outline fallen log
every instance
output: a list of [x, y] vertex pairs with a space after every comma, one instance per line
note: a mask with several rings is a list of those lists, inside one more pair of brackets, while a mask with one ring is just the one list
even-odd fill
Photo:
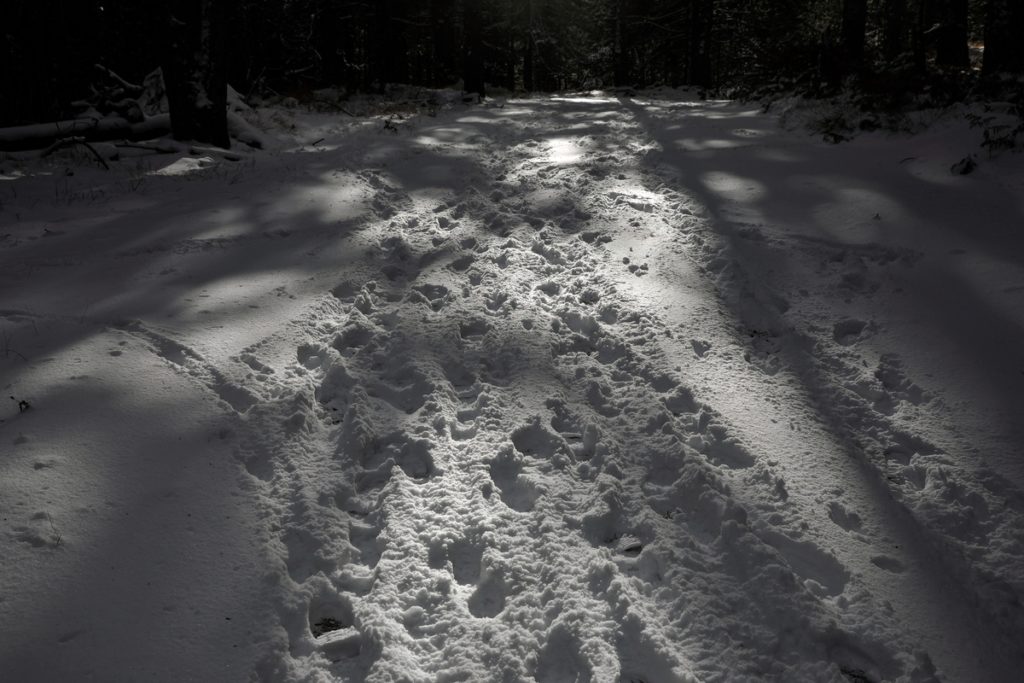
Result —
[[45, 148], [66, 138], [77, 138], [89, 142], [116, 140], [139, 141], [163, 136], [170, 133], [170, 117], [166, 114], [157, 114], [137, 123], [132, 123], [122, 117], [89, 118], [75, 119], [39, 124], [0, 128], [0, 151], [7, 152], [25, 151]]

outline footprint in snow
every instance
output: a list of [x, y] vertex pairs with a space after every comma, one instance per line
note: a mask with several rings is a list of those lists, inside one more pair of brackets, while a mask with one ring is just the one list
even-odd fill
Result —
[[893, 573], [901, 573], [905, 571], [906, 567], [902, 562], [895, 558], [884, 555], [878, 555], [870, 557], [872, 564], [886, 571]]
[[488, 310], [496, 313], [509, 301], [510, 297], [508, 293], [500, 290], [493, 290], [485, 296], [485, 304]]
[[490, 324], [485, 320], [481, 319], [470, 319], [470, 320], [459, 323], [460, 336], [464, 339], [484, 336], [491, 328]]
[[752, 467], [756, 461], [755, 457], [738, 441], [721, 433], [711, 432], [711, 439], [702, 439], [699, 450], [704, 455], [714, 464], [730, 469], [744, 469]]
[[683, 683], [691, 678], [679, 673], [680, 664], [671, 651], [660, 651], [651, 638], [643, 632], [639, 621], [630, 621], [618, 630], [616, 648], [620, 668], [619, 683]]
[[[377, 337], [377, 332], [367, 324], [351, 318], [349, 323], [336, 335], [332, 343], [333, 348], [342, 353], [350, 353], [367, 345]], [[299, 361], [308, 368], [307, 361], [310, 354], [303, 348], [309, 345], [305, 345], [299, 349]]]
[[[489, 465], [489, 474], [494, 485], [498, 488], [502, 502], [509, 508], [517, 512], [529, 512], [533, 510], [537, 501], [543, 495], [543, 490], [536, 484], [524, 476], [522, 464], [508, 451], [502, 451]], [[484, 497], [489, 497], [492, 490], [489, 485], [484, 488]]]
[[834, 555], [828, 553], [809, 541], [799, 541], [772, 530], [764, 530], [758, 534], [763, 541], [774, 548], [794, 573], [804, 579], [804, 585], [814, 593], [825, 596], [836, 596], [843, 592], [850, 574]]
[[363, 638], [354, 625], [354, 618], [351, 606], [342, 596], [327, 592], [328, 588], [321, 588], [321, 592], [310, 603], [308, 614], [308, 627], [317, 648], [326, 656], [333, 661], [358, 657], [362, 652]]
[[380, 399], [389, 404], [394, 409], [410, 415], [420, 410], [426, 403], [435, 390], [434, 385], [426, 374], [414, 367], [403, 367], [392, 373], [385, 375], [382, 379], [387, 381], [373, 381], [368, 383], [366, 387], [367, 396]]
[[367, 453], [363, 463], [368, 471], [390, 470], [396, 464], [412, 479], [423, 480], [437, 473], [437, 469], [432, 452], [434, 443], [424, 439], [412, 438], [401, 432], [395, 432], [379, 440]]
[[564, 683], [568, 681], [575, 681], [581, 683], [588, 683], [593, 680], [592, 668], [583, 653], [579, 639], [570, 633], [567, 627], [560, 623], [554, 626], [548, 635], [546, 644], [538, 656], [534, 677], [537, 683]]
[[470, 266], [474, 264], [476, 260], [476, 256], [472, 254], [464, 254], [454, 259], [448, 264], [448, 268], [456, 272], [462, 273], [467, 270]]
[[860, 341], [864, 338], [864, 332], [868, 326], [866, 322], [856, 319], [845, 319], [836, 323], [833, 327], [833, 339], [839, 344], [843, 346], [850, 346]]
[[525, 455], [549, 460], [557, 455], [571, 457], [571, 453], [567, 443], [562, 436], [544, 427], [541, 423], [539, 418], [534, 418], [528, 425], [517, 428], [511, 433], [511, 440], [514, 447], [517, 451]]
[[482, 559], [484, 549], [482, 544], [476, 541], [468, 539], [461, 539], [450, 544], [444, 549], [447, 559], [451, 564], [453, 576], [457, 582], [463, 585], [475, 585], [481, 576]]
[[356, 521], [350, 521], [348, 535], [350, 544], [358, 550], [360, 562], [372, 569], [378, 564], [384, 549], [384, 545], [379, 539], [381, 530], [377, 525]]
[[584, 537], [595, 547], [610, 549], [615, 556], [623, 558], [637, 558], [654, 536], [648, 529], [627, 522], [625, 511], [612, 505], [604, 513], [585, 516], [582, 520], [582, 529]]
[[473, 616], [479, 618], [492, 618], [503, 612], [509, 589], [501, 573], [488, 572], [478, 584], [476, 589], [467, 602], [467, 607]]
[[862, 523], [860, 516], [854, 512], [848, 511], [844, 505], [837, 501], [833, 501], [828, 504], [828, 510], [829, 518], [837, 525], [841, 528], [847, 531], [856, 531], [860, 530]]
[[693, 349], [694, 353], [698, 358], [702, 358], [709, 352], [712, 347], [712, 343], [702, 340], [692, 339], [690, 343]]
[[884, 389], [896, 398], [918, 405], [927, 401], [927, 397], [922, 389], [908, 378], [902, 367], [902, 361], [895, 354], [886, 354], [881, 357], [878, 367], [875, 372], [875, 377], [882, 385]]

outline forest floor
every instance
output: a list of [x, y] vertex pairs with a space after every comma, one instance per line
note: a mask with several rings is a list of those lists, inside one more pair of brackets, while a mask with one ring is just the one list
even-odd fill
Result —
[[1013, 681], [1024, 664], [1024, 157], [1008, 153], [961, 177], [949, 166], [977, 147], [981, 136], [952, 114], [914, 137], [872, 132], [839, 146], [790, 130], [754, 105], [665, 97], [588, 95], [498, 101], [384, 122], [278, 109], [261, 113], [280, 145], [238, 161], [183, 155], [124, 159], [105, 173], [82, 155], [0, 167], [0, 668], [5, 681], [157, 681]]

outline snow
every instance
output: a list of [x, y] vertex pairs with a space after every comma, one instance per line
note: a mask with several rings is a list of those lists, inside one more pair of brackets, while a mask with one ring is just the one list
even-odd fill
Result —
[[709, 681], [713, 680], [1014, 681], [1024, 661], [1024, 431], [1024, 260], [1024, 164], [1016, 154], [982, 159], [972, 175], [951, 175], [949, 166], [978, 148], [979, 135], [954, 111], [914, 136], [871, 132], [839, 147], [785, 127], [758, 107], [661, 91], [626, 99], [598, 93], [444, 106], [434, 116], [382, 119], [263, 108], [245, 115], [263, 127], [264, 150], [236, 161], [206, 153], [128, 157], [104, 173], [73, 148], [44, 160], [0, 163], [0, 385], [10, 400], [0, 415], [0, 663], [10, 680]]

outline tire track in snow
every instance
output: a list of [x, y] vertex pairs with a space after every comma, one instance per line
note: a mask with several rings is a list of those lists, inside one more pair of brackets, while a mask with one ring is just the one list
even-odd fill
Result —
[[[705, 271], [746, 330], [752, 330], [745, 358], [764, 373], [763, 381], [735, 380], [759, 393], [789, 396], [800, 412], [814, 416], [804, 439], [813, 440], [813, 431], [825, 431], [817, 438], [845, 457], [827, 459], [827, 471], [820, 469], [824, 462], [804, 457], [791, 463], [790, 472], [824, 489], [837, 470], [844, 485], [829, 505], [829, 518], [858, 542], [873, 544], [876, 553], [845, 552], [848, 561], [869, 559], [876, 572], [863, 572], [873, 593], [887, 597], [897, 608], [896, 617], [929, 644], [928, 649], [952, 670], [945, 673], [955, 679], [985, 679], [1017, 669], [1021, 655], [1018, 645], [1006, 640], [1007, 633], [1020, 633], [1020, 614], [997, 606], [1006, 600], [1006, 583], [963, 545], [957, 521], [937, 518], [926, 499], [915, 495], [929, 481], [955, 476], [948, 488], [951, 496], [987, 512], [998, 506], [995, 497], [1007, 487], [979, 485], [970, 473], [947, 469], [953, 464], [932, 445], [895, 425], [889, 416], [901, 401], [921, 403], [921, 393], [890, 358], [877, 368], [875, 386], [864, 383], [859, 372], [809, 337], [796, 331], [784, 316], [789, 304], [766, 285], [770, 279], [758, 271], [755, 249], [747, 253], [741, 248], [750, 235], [742, 226], [736, 231], [720, 220], [681, 237], [690, 259]], [[980, 531], [979, 542], [1005, 546], [1004, 539], [1023, 526], [1013, 507], [1003, 506], [998, 521]], [[678, 170], [667, 164], [660, 166], [648, 186], [678, 182]], [[834, 335], [840, 346], [865, 330], [863, 322], [854, 329], [837, 324]], [[802, 397], [787, 386], [790, 376], [810, 390]], [[987, 595], [970, 595], [964, 586], [992, 586]], [[891, 461], [903, 459], [902, 471], [893, 476]], [[851, 499], [860, 513], [848, 511], [840, 499]], [[807, 496], [802, 496], [807, 510], [821, 502]], [[680, 197], [673, 192], [666, 200], [669, 205]], [[901, 257], [883, 252], [878, 258], [889, 259]], [[992, 618], [1002, 625], [1002, 630], [992, 629]]]
[[[841, 570], [836, 569], [836, 561], [829, 554], [818, 549], [814, 544], [789, 541], [786, 537], [767, 533], [762, 535], [768, 538], [770, 544], [775, 545], [786, 557], [791, 566], [813, 577], [816, 568], [819, 578], [825, 578], [825, 584], [834, 583], [830, 578], [841, 574]], [[649, 191], [629, 188], [625, 191], [615, 191], [606, 194], [616, 200], [616, 204], [621, 204], [622, 198], [628, 198], [628, 203], [640, 212], [649, 214], [652, 210], [652, 198], [655, 202], [660, 198]], [[679, 252], [678, 246], [670, 244], [658, 244], [657, 248], [676, 247], [673, 251]], [[647, 271], [630, 268], [631, 273], [641, 275]], [[629, 222], [632, 227], [638, 226], [639, 222], [635, 219]], [[647, 296], [648, 302], [647, 310], [651, 310], [656, 307], [650, 306], [651, 300]], [[633, 188], [636, 188], [637, 179], [633, 178]], [[743, 461], [749, 463], [751, 459], [748, 455]], [[737, 449], [729, 449], [734, 453], [743, 452]], [[819, 583], [818, 588], [829, 590]], [[784, 487], [780, 494], [785, 495]], [[626, 180], [620, 174], [620, 179]], [[695, 348], [701, 346], [698, 342]]]

